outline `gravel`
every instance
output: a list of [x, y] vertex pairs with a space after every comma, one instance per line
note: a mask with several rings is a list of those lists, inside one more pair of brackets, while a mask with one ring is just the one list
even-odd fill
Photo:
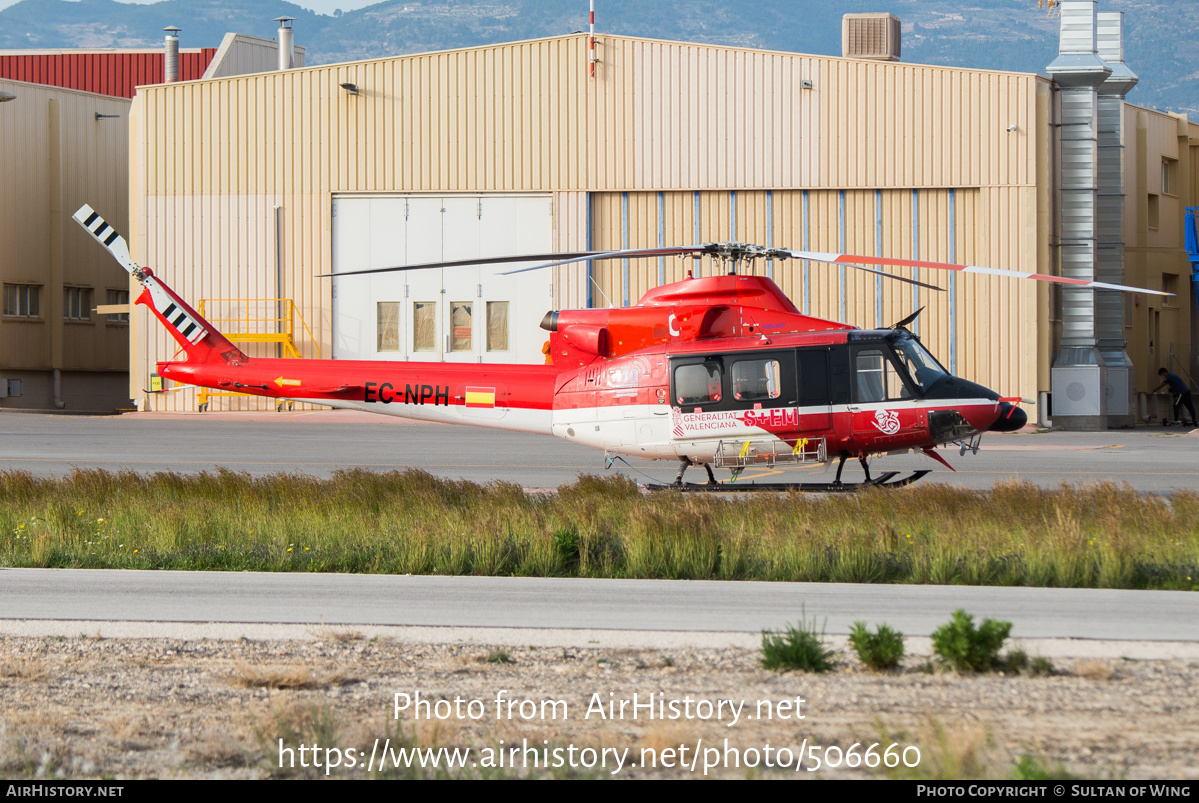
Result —
[[[1189, 701], [1199, 682], [1199, 660], [1096, 657], [1082, 649], [1073, 658], [1055, 649], [1053, 676], [960, 675], [931, 670], [929, 655], [909, 655], [897, 673], [872, 673], [842, 647], [838, 669], [828, 674], [776, 673], [760, 669], [758, 651], [741, 646], [554, 646], [418, 643], [345, 629], [321, 628], [291, 639], [128, 638], [0, 635], [0, 771], [8, 777], [247, 778], [379, 775], [381, 755], [395, 756], [397, 747], [470, 748], [462, 769], [387, 769], [386, 775], [634, 777], [696, 777], [725, 777], [795, 776], [796, 753], [803, 753], [799, 777], [1009, 777], [1023, 755], [1042, 768], [1087, 778], [1198, 779], [1199, 715]], [[893, 743], [892, 756], [919, 765], [890, 769], [846, 765], [879, 759]], [[565, 702], [553, 718], [545, 700]], [[396, 697], [407, 709], [395, 720]], [[419, 692], [421, 718], [413, 718]], [[335, 755], [342, 766], [325, 767]]]

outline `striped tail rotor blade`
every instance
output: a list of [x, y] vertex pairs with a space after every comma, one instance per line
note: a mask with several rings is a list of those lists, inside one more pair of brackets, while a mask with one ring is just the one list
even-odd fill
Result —
[[842, 254], [830, 252], [798, 251], [787, 251], [789, 257], [833, 264], [850, 264], [860, 262], [877, 265], [923, 268], [1036, 280], [1083, 288], [1099, 289], [1141, 293], [1163, 296], [1174, 295], [1164, 291], [1035, 273], [960, 264], [887, 257]]
[[78, 223], [98, 242], [107, 249], [123, 268], [132, 275], [141, 268], [132, 260], [126, 240], [89, 206], [85, 204], [71, 216]]

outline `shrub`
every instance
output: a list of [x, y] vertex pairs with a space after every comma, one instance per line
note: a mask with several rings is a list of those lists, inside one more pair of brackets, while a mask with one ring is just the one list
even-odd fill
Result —
[[1031, 657], [1023, 650], [1013, 650], [997, 661], [995, 668], [999, 669], [1008, 674], [1022, 674], [1037, 677], [1055, 674], [1055, 669], [1051, 661], [1043, 656]]
[[976, 630], [972, 616], [962, 609], [954, 612], [950, 621], [936, 630], [932, 635], [933, 648], [938, 658], [959, 672], [990, 670], [997, 664], [999, 651], [1010, 632], [1012, 623], [987, 618]]
[[764, 668], [777, 671], [797, 669], [812, 672], [824, 672], [832, 670], [836, 664], [835, 651], [825, 646], [823, 639], [823, 631], [817, 635], [814, 618], [810, 624], [801, 618], [799, 626], [788, 626], [784, 632], [762, 631], [762, 656], [761, 663]]
[[854, 623], [849, 640], [863, 663], [875, 670], [886, 670], [896, 668], [904, 654], [903, 634], [884, 624], [879, 625], [874, 634], [869, 633], [865, 622], [859, 621]]

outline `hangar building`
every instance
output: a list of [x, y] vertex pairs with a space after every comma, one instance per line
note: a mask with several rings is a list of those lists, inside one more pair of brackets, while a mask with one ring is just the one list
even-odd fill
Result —
[[[845, 269], [795, 261], [761, 264], [804, 312], [868, 327], [887, 326], [926, 305], [914, 329], [951, 372], [1034, 403], [1027, 412], [1043, 419], [1060, 381], [1058, 413], [1089, 426], [1131, 424], [1138, 413], [1133, 392], [1150, 390], [1172, 355], [1191, 371], [1191, 305], [1181, 231], [1183, 206], [1193, 201], [1199, 128], [1183, 118], [1123, 103], [1134, 78], [1122, 62], [1119, 15], [1097, 15], [1093, 0], [1070, 0], [1063, 15], [1062, 55], [1046, 76], [902, 63], [897, 48], [843, 58], [603, 35], [592, 64], [586, 34], [140, 88], [131, 108], [130, 239], [135, 259], [153, 268], [252, 355], [539, 363], [545, 334], [536, 325], [550, 308], [633, 304], [649, 288], [683, 278], [692, 262], [666, 258], [614, 260], [506, 277], [491, 268], [460, 268], [362, 276], [338, 275], [367, 268], [484, 256], [735, 240], [773, 246], [956, 262], [1044, 274], [1104, 269], [1123, 252], [1126, 283], [1178, 292], [1173, 298], [1114, 295], [1114, 306], [1040, 283], [921, 269], [918, 277], [945, 289], [941, 294]], [[148, 394], [156, 361], [171, 358], [174, 343], [139, 309], [132, 319], [130, 393], [145, 410], [257, 409], [262, 399], [205, 395], [189, 387]], [[1092, 268], [1079, 268], [1078, 248], [1091, 252]], [[1080, 123], [1079, 103], [1101, 109]]]

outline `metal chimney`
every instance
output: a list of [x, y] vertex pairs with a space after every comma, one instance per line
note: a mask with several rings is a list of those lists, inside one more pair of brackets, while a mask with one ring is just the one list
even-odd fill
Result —
[[[1064, 0], [1061, 5], [1060, 54], [1046, 69], [1059, 90], [1060, 106], [1059, 140], [1060, 152], [1060, 253], [1061, 276], [1090, 282], [1095, 280], [1095, 216], [1097, 201], [1097, 89], [1111, 74], [1111, 69], [1096, 54], [1096, 0]], [[1051, 373], [1054, 424], [1069, 429], [1099, 430], [1107, 428], [1104, 363], [1096, 344], [1094, 290], [1062, 287], [1062, 344]]]
[[[1097, 13], [1097, 53], [1111, 69], [1111, 74], [1098, 89], [1098, 199], [1096, 225], [1095, 277], [1097, 281], [1124, 285], [1124, 157], [1123, 124], [1124, 98], [1139, 80], [1124, 63], [1123, 44], [1123, 12]], [[1106, 366], [1106, 397], [1109, 426], [1136, 426], [1134, 403], [1135, 379], [1132, 362], [1126, 350], [1123, 294], [1117, 291], [1100, 290], [1095, 292], [1095, 331], [1100, 353]]]
[[278, 62], [280, 71], [294, 69], [294, 29], [289, 25], [295, 18], [282, 16], [274, 19], [279, 22], [278, 37]]
[[169, 26], [163, 29], [166, 33], [165, 42], [165, 59], [164, 82], [169, 83], [179, 82], [179, 40], [178, 33], [182, 30], [175, 26]]

